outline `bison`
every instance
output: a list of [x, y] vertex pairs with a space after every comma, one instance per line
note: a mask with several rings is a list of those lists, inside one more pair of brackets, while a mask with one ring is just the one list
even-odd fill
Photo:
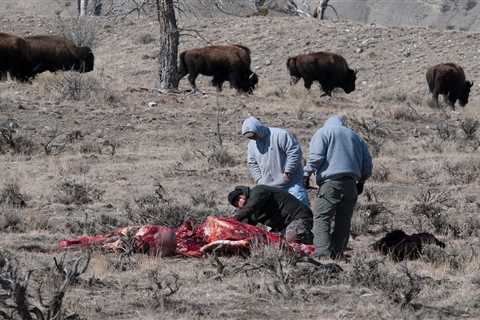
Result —
[[385, 235], [384, 237], [372, 244], [373, 249], [381, 252], [386, 255], [390, 255], [394, 261], [401, 261], [405, 259], [417, 259], [422, 255], [423, 245], [428, 244], [436, 245], [442, 248], [445, 248], [445, 244], [439, 240], [433, 235], [429, 233], [420, 233], [408, 235], [402, 230], [393, 230]]
[[356, 71], [350, 69], [345, 59], [341, 56], [337, 54], [328, 52], [315, 52], [317, 53], [303, 54], [287, 58], [287, 68], [291, 77], [291, 85], [296, 84], [302, 77], [304, 81], [304, 86], [308, 91], [311, 87], [313, 81], [318, 81], [324, 93], [322, 96], [326, 95], [331, 96], [331, 93], [334, 88], [342, 88], [347, 94], [355, 90]]
[[446, 63], [444, 64], [438, 64], [429, 68], [426, 74], [426, 79], [428, 84], [429, 90], [432, 94], [434, 103], [437, 108], [439, 107], [438, 96], [440, 94], [444, 95], [446, 101], [448, 98], [448, 103], [455, 111], [455, 104], [458, 99], [460, 106], [465, 106], [468, 102], [471, 87], [473, 86], [473, 81], [466, 81], [464, 70], [461, 66], [453, 63]]
[[217, 91], [221, 91], [224, 82], [229, 81], [232, 87], [239, 92], [244, 92], [252, 94], [258, 82], [258, 76], [250, 70], [251, 61], [249, 48], [236, 44], [234, 45], [216, 46], [212, 46], [187, 50], [182, 52], [179, 58], [178, 81], [188, 74], [188, 79], [194, 91], [198, 91], [195, 82], [198, 75], [201, 74], [209, 76], [213, 76], [211, 84], [217, 87]]
[[54, 72], [60, 70], [72, 70], [82, 72], [88, 72], [93, 70], [94, 66], [94, 55], [89, 47], [79, 47], [69, 40], [59, 36], [41, 35], [25, 37], [25, 39], [30, 46], [33, 68], [33, 72], [36, 74], [46, 71]]
[[20, 81], [28, 81], [33, 76], [32, 69], [32, 63], [29, 44], [22, 38], [11, 34], [4, 33], [0, 33], [0, 79], [5, 78], [7, 73], [10, 73], [11, 77]]

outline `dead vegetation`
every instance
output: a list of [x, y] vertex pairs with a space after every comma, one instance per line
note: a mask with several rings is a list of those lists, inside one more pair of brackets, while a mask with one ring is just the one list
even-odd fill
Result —
[[75, 178], [65, 178], [57, 184], [56, 189], [54, 196], [54, 200], [65, 205], [84, 205], [100, 200], [104, 192], [104, 191], [98, 189], [83, 179]]
[[[0, 287], [3, 292], [2, 296], [0, 314], [4, 319], [39, 320], [69, 320], [80, 319], [79, 315], [75, 313], [69, 313], [63, 306], [65, 297], [71, 286], [74, 285], [80, 275], [85, 272], [89, 263], [90, 257], [88, 254], [83, 266], [79, 269], [82, 256], [66, 264], [62, 258], [60, 265], [55, 259], [55, 265], [58, 273], [51, 272], [50, 277], [46, 277], [37, 284], [37, 290], [33, 291], [31, 288], [33, 270], [22, 270], [19, 266], [18, 262], [12, 254], [6, 251], [2, 251], [0, 258]], [[45, 282], [49, 282], [48, 288], [44, 288]], [[45, 291], [49, 292], [47, 301]]]
[[[0, 108], [2, 120], [13, 120], [0, 134], [0, 247], [9, 249], [18, 262], [17, 278], [23, 283], [30, 269], [34, 269], [27, 284], [27, 301], [39, 307], [46, 320], [51, 300], [64, 280], [63, 272], [56, 271], [52, 263], [59, 239], [106, 233], [120, 226], [151, 224], [175, 226], [190, 218], [200, 223], [209, 214], [229, 215], [231, 208], [224, 198], [233, 185], [250, 183], [245, 164], [246, 141], [239, 136], [241, 121], [248, 115], [259, 116], [270, 124], [294, 131], [307, 155], [309, 138], [331, 114], [348, 114], [350, 126], [367, 140], [374, 156], [374, 172], [358, 202], [352, 223], [352, 236], [346, 261], [322, 261], [318, 264], [303, 260], [278, 247], [259, 247], [244, 257], [225, 257], [213, 254], [205, 259], [164, 258], [132, 253], [133, 237], [125, 237], [120, 254], [96, 253], [85, 273], [67, 289], [60, 312], [64, 318], [76, 313], [79, 318], [130, 319], [172, 318], [181, 319], [305, 318], [314, 314], [316, 318], [381, 319], [454, 319], [479, 317], [478, 251], [479, 219], [478, 95], [473, 90], [469, 104], [457, 113], [429, 108], [424, 101], [430, 97], [424, 90], [424, 67], [432, 62], [432, 46], [439, 46], [434, 59], [452, 59], [451, 48], [462, 47], [462, 55], [455, 56], [474, 81], [477, 33], [443, 32], [427, 29], [362, 26], [346, 21], [317, 24], [318, 20], [268, 16], [182, 20], [183, 25], [221, 42], [233, 39], [252, 48], [252, 63], [262, 82], [253, 96], [237, 96], [228, 88], [218, 94], [205, 83], [205, 94], [189, 95], [182, 93], [160, 94], [152, 89], [158, 69], [156, 59], [141, 59], [155, 56], [155, 38], [159, 26], [145, 20], [145, 6], [126, 18], [110, 16], [90, 19], [95, 25], [94, 40], [88, 40], [89, 27], [77, 32], [82, 43], [95, 43], [96, 71], [90, 74], [44, 73], [27, 86], [1, 81]], [[315, 47], [343, 53], [353, 67], [361, 67], [356, 91], [349, 95], [339, 91], [332, 97], [320, 97], [316, 89], [307, 94], [302, 85], [290, 88], [284, 60], [288, 55]], [[369, 250], [368, 244], [392, 228], [433, 233], [446, 243], [446, 249], [425, 245], [421, 259], [400, 265]], [[33, 17], [14, 16], [3, 20], [6, 30], [27, 34], [33, 30], [48, 33], [52, 21]], [[198, 36], [181, 38], [182, 49], [206, 45]], [[37, 288], [41, 281], [44, 307], [38, 305]], [[11, 295], [0, 293], [16, 309]], [[11, 309], [0, 308], [9, 318]], [[304, 30], [315, 30], [315, 38]], [[146, 108], [152, 100], [157, 106]], [[358, 45], [364, 52], [354, 51]]]

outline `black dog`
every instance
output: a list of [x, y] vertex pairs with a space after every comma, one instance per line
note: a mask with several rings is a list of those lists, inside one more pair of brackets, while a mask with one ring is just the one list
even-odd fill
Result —
[[418, 259], [422, 253], [422, 246], [425, 244], [433, 244], [445, 249], [445, 244], [437, 239], [436, 237], [429, 233], [422, 233], [407, 235], [403, 230], [395, 230], [388, 233], [382, 238], [374, 243], [372, 246], [374, 250], [382, 252], [385, 255], [390, 255], [394, 261], [401, 261], [405, 259]]

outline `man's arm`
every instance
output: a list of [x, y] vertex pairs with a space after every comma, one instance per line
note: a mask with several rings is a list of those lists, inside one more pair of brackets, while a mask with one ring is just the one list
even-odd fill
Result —
[[260, 167], [257, 162], [255, 155], [255, 148], [250, 141], [248, 145], [247, 158], [247, 164], [249, 171], [250, 174], [257, 184], [262, 177], [262, 176]]
[[372, 175], [373, 163], [371, 155], [368, 149], [368, 146], [364, 141], [363, 146], [363, 152], [362, 175], [360, 181], [363, 182], [369, 178]]
[[249, 224], [255, 225], [258, 221], [255, 218], [261, 215], [266, 205], [268, 205], [269, 197], [270, 193], [266, 191], [260, 191], [254, 190], [256, 191], [251, 191], [250, 195], [245, 206], [237, 210], [234, 216], [235, 219], [242, 222], [246, 221]]
[[314, 135], [310, 141], [308, 158], [306, 164], [304, 168], [304, 176], [309, 176], [313, 173], [316, 173], [322, 165], [326, 158], [327, 149], [328, 145], [328, 140], [320, 128]]
[[301, 147], [294, 135], [293, 135], [286, 131], [284, 136], [282, 137], [284, 141], [283, 142], [283, 148], [286, 154], [286, 162], [284, 170], [284, 173], [293, 173], [296, 169], [299, 164], [302, 160], [302, 152]]

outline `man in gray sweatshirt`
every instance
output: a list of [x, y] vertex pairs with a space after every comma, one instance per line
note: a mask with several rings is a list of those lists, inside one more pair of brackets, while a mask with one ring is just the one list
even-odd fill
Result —
[[[314, 224], [313, 228], [315, 251], [317, 257], [325, 256], [334, 258], [341, 257], [349, 239], [353, 209], [356, 203], [358, 194], [362, 193], [364, 181], [371, 176], [373, 164], [367, 145], [361, 137], [350, 129], [344, 126], [344, 119], [338, 116], [332, 116], [327, 120], [322, 128], [318, 129], [312, 138], [310, 143], [308, 160], [304, 170], [304, 185], [308, 189], [310, 176], [313, 172], [316, 176], [316, 182], [319, 187], [314, 207]], [[331, 234], [331, 222], [334, 218], [334, 229]]]
[[279, 128], [268, 127], [264, 125], [254, 117], [250, 117], [243, 121], [242, 130], [242, 135], [249, 139], [248, 148], [247, 163], [249, 171], [256, 184], [277, 187], [290, 193], [306, 205], [309, 206], [308, 194], [303, 185], [303, 160], [301, 147], [294, 135], [290, 134], [287, 130]]

